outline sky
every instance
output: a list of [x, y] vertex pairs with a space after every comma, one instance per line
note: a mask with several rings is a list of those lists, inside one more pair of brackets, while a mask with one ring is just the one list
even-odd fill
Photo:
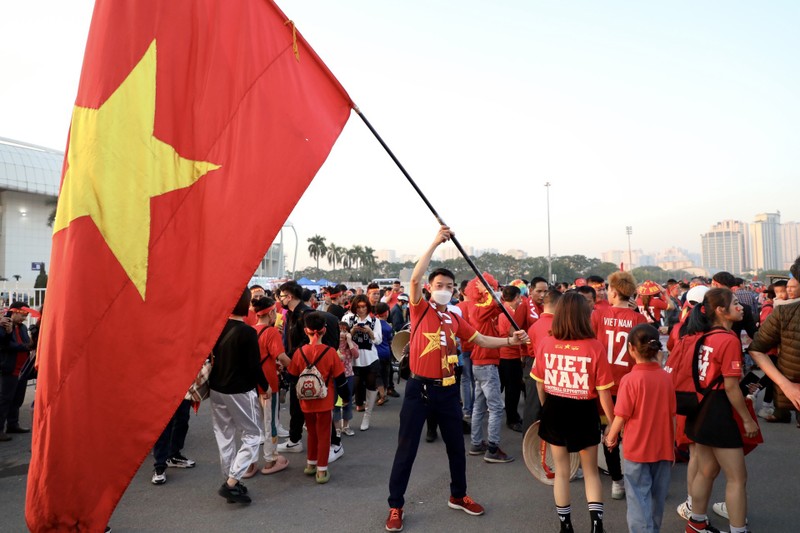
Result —
[[[800, 3], [791, 0], [760, 3], [741, 0], [691, 2], [497, 0], [491, 3], [471, 1], [280, 0], [278, 4], [336, 76], [465, 247], [524, 250], [533, 257], [548, 254], [547, 181], [549, 188], [551, 250], [554, 255], [581, 254], [598, 257], [602, 251], [628, 248], [625, 226], [632, 226], [631, 247], [653, 253], [675, 245], [699, 253], [701, 233], [725, 218], [752, 222], [756, 213], [780, 211], [782, 221], [800, 221], [800, 205], [786, 189], [799, 181], [800, 130]], [[317, 233], [336, 245], [394, 249], [399, 254], [420, 254], [438, 231], [437, 221], [356, 114], [352, 115], [330, 155], [290, 217], [299, 237], [298, 269], [310, 265], [306, 240]], [[0, 136], [64, 150], [94, 2], [40, 0], [6, 4], [0, 23]], [[288, 256], [293, 254], [294, 238], [291, 232], [284, 235]]]

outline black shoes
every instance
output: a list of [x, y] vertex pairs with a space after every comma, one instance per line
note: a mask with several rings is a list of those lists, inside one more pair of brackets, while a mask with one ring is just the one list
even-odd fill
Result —
[[19, 434], [30, 433], [32, 429], [18, 426], [13, 426], [15, 427], [9, 427], [6, 432], [6, 433], [11, 434]]
[[240, 503], [247, 504], [251, 503], [251, 499], [247, 494], [247, 488], [238, 481], [234, 487], [230, 487], [224, 482], [218, 491], [218, 493], [223, 497], [227, 499], [228, 503]]

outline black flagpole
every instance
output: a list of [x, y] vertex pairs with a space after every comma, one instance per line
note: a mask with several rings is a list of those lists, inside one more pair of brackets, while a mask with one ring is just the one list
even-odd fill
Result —
[[[354, 105], [353, 109], [362, 120], [385, 150], [430, 210], [440, 225], [447, 226], [441, 217], [409, 174], [391, 150], [358, 107]], [[453, 243], [474, 272], [493, 297], [502, 311], [508, 319], [515, 330], [521, 329], [516, 323], [512, 316], [503, 304], [501, 300], [494, 294], [493, 290], [459, 242], [454, 234], [451, 238]]]

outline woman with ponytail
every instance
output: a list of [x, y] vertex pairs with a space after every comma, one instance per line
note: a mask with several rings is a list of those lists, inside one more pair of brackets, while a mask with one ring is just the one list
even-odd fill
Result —
[[[696, 305], [687, 319], [686, 334], [698, 337], [690, 368], [699, 376], [698, 407], [686, 420], [686, 435], [695, 443], [692, 452], [697, 462], [697, 473], [691, 485], [692, 511], [686, 527], [687, 533], [720, 531], [708, 523], [707, 508], [713, 483], [721, 468], [726, 477], [726, 501], [731, 533], [744, 533], [748, 531], [746, 524], [747, 503], [746, 498], [746, 482], [747, 476], [743, 450], [743, 435], [749, 438], [758, 435], [758, 425], [749, 412], [739, 385], [742, 373], [742, 348], [740, 338], [730, 331], [733, 323], [742, 319], [743, 309], [733, 292], [726, 288], [713, 288], [706, 293], [701, 305]], [[739, 429], [734, 412], [742, 419], [744, 431]]]

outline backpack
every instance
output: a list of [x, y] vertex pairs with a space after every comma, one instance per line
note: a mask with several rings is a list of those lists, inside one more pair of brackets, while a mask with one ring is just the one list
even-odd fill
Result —
[[722, 332], [721, 330], [712, 330], [707, 333], [688, 335], [680, 339], [670, 354], [665, 368], [671, 375], [676, 392], [676, 411], [678, 415], [689, 416], [695, 413], [699, 405], [698, 392], [704, 397], [720, 383], [725, 379], [721, 374], [712, 383], [701, 389], [699, 380], [698, 363], [699, 351], [705, 340], [710, 335]]
[[307, 367], [300, 373], [296, 386], [297, 397], [301, 400], [307, 400], [324, 399], [327, 395], [327, 385], [322, 375], [316, 366], [325, 355], [330, 348], [326, 346], [324, 350], [313, 363], [309, 363], [302, 348], [298, 349]]

